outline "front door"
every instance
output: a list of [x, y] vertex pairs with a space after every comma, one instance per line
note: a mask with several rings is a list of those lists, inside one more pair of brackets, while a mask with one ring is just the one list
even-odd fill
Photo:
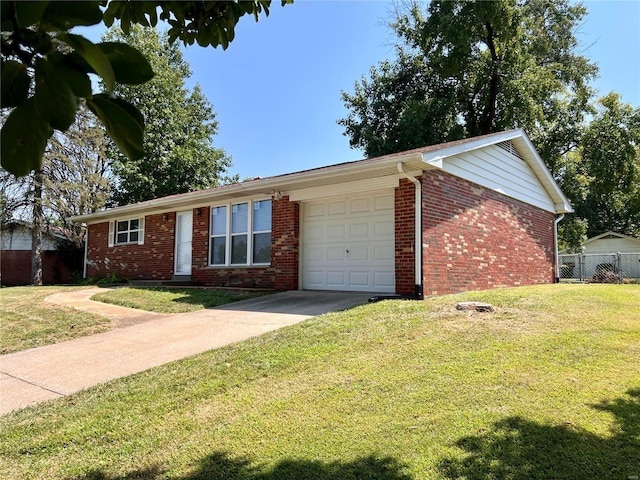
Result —
[[192, 211], [178, 212], [176, 218], [176, 235], [175, 258], [175, 262], [174, 271], [176, 275], [191, 275], [192, 251]]

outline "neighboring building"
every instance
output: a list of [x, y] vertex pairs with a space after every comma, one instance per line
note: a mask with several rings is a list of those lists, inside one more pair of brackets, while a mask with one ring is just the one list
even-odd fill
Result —
[[569, 253], [565, 250], [561, 251], [562, 278], [571, 278], [585, 280], [591, 279], [600, 271], [611, 271], [619, 274], [622, 279], [640, 278], [640, 239], [610, 231], [590, 238], [583, 242], [581, 252], [575, 254]]
[[[29, 285], [31, 280], [32, 248], [32, 225], [26, 222], [14, 220], [1, 226], [0, 233], [0, 284], [6, 286]], [[42, 254], [43, 284], [50, 284], [71, 283], [74, 273], [78, 274], [82, 273], [82, 251], [71, 247], [63, 234], [55, 229], [44, 228], [42, 232]]]
[[582, 253], [587, 254], [605, 254], [628, 253], [640, 253], [640, 239], [614, 232], [607, 232], [600, 235], [595, 236], [588, 239], [582, 244]]
[[99, 277], [116, 272], [130, 279], [151, 280], [187, 279], [204, 285], [272, 288], [278, 290], [337, 290], [426, 295], [552, 282], [556, 279], [556, 216], [573, 210], [523, 131], [514, 130], [353, 162], [340, 164], [137, 203], [69, 219], [87, 224], [86, 276]]

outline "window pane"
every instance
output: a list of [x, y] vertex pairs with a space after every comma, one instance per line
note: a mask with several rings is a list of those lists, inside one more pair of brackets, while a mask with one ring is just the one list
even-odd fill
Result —
[[254, 202], [253, 228], [253, 232], [260, 231], [271, 231], [271, 200], [265, 200], [267, 201]]
[[135, 219], [130, 221], [130, 230], [138, 230], [139, 228], [139, 219]]
[[223, 206], [221, 207], [217, 207], [212, 209], [212, 234], [218, 235], [222, 234], [226, 234], [226, 213], [227, 207]]
[[133, 242], [137, 242], [138, 240], [138, 233], [136, 230], [135, 232], [131, 232], [130, 235], [129, 241]]
[[119, 233], [117, 236], [117, 243], [127, 243], [128, 241], [128, 234], [126, 233]]
[[248, 205], [247, 203], [232, 205], [232, 233], [246, 233], [248, 226]]
[[231, 254], [231, 264], [247, 264], [247, 235], [238, 235], [232, 237]]
[[127, 231], [128, 229], [128, 221], [120, 221], [118, 222], [117, 223], [117, 230], [118, 232]]
[[271, 233], [262, 233], [260, 234], [254, 234], [253, 253], [253, 263], [270, 263], [271, 245]]
[[226, 247], [226, 237], [216, 237], [212, 238], [211, 255], [211, 265], [225, 265]]

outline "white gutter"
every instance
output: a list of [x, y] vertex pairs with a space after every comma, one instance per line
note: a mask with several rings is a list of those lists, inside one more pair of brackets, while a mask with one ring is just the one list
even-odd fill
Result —
[[558, 241], [558, 225], [560, 221], [562, 221], [566, 214], [562, 213], [561, 215], [554, 220], [554, 249], [556, 268], [556, 283], [560, 281], [561, 276], [561, 272], [559, 260]]
[[414, 230], [415, 236], [414, 245], [414, 273], [415, 295], [417, 299], [424, 299], [422, 279], [422, 206], [422, 186], [420, 181], [416, 178], [405, 172], [403, 162], [397, 162], [397, 170], [415, 185], [415, 211]]

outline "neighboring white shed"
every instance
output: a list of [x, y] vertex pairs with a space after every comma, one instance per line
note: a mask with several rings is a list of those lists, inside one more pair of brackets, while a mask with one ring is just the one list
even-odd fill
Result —
[[614, 232], [607, 232], [600, 235], [590, 238], [583, 243], [583, 253], [588, 254], [614, 254], [619, 252], [622, 253], [640, 253], [640, 239]]
[[619, 274], [621, 278], [640, 278], [640, 239], [614, 232], [607, 232], [584, 241], [582, 245], [582, 254], [569, 254], [560, 251], [561, 278], [590, 279], [600, 271], [609, 270]]

